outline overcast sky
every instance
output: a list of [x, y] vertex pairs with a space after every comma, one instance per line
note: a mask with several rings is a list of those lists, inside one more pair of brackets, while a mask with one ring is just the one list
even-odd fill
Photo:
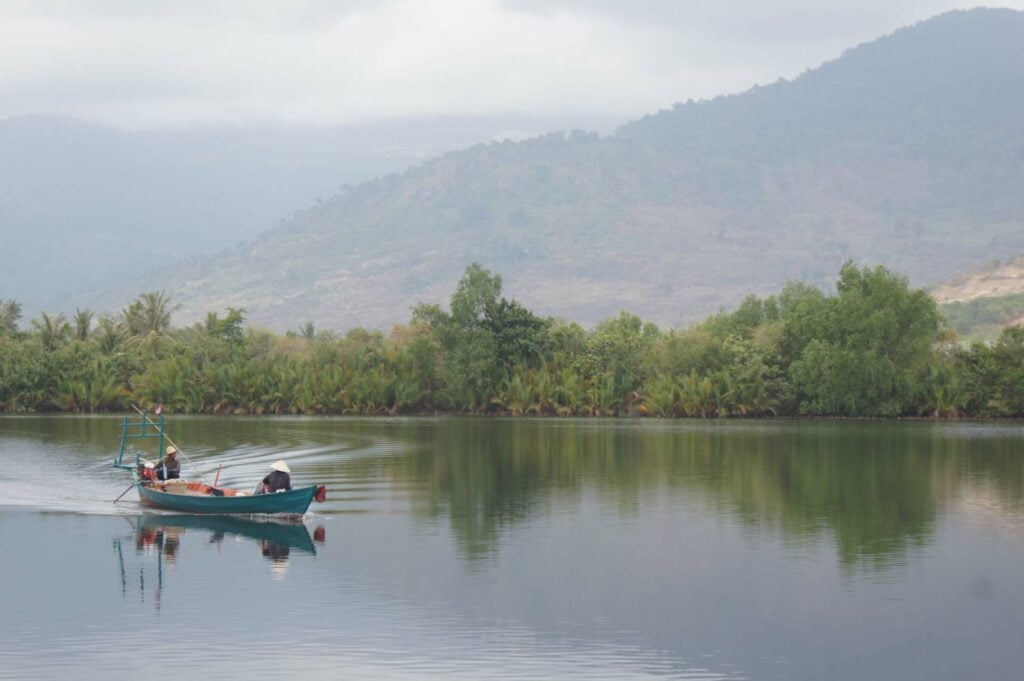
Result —
[[[126, 128], [159, 128], [231, 123], [340, 123], [390, 116], [517, 113], [538, 116], [609, 115], [629, 120], [685, 100], [710, 97], [793, 76], [839, 55], [845, 49], [948, 10], [971, 5], [941, 0], [699, 0], [143, 0], [0, 0], [0, 118], [33, 113], [61, 114]], [[1004, 0], [997, 4], [1024, 10], [1024, 0]]]

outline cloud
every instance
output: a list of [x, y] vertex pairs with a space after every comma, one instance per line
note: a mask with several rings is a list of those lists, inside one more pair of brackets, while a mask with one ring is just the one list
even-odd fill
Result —
[[845, 48], [947, 8], [948, 3], [907, 0], [901, 3], [843, 0], [825, 4], [800, 0], [781, 5], [734, 0], [714, 5], [690, 0], [636, 0], [631, 3], [573, 0], [376, 0], [271, 2], [267, 0], [185, 0], [140, 3], [128, 0], [31, 2], [14, 0], [0, 4], [0, 117], [32, 113], [58, 113], [122, 127], [168, 127], [225, 123], [278, 122], [300, 124], [349, 122], [389, 116], [518, 113], [538, 115], [609, 114], [632, 118], [685, 99], [707, 97], [792, 75], [837, 55]]
[[915, 22], [964, 5], [950, 0], [806, 0], [783, 0], [779, 2], [760, 2], [749, 0], [721, 0], [711, 3], [701, 0], [633, 0], [627, 3], [616, 0], [503, 0], [503, 4], [511, 10], [542, 14], [569, 12], [579, 15], [604, 16], [620, 22], [649, 24], [671, 29], [698, 32], [719, 41], [755, 40], [759, 44], [794, 41], [803, 42], [825, 39], [846, 39], [858, 31], [871, 30], [873, 37], [894, 30], [904, 24]]

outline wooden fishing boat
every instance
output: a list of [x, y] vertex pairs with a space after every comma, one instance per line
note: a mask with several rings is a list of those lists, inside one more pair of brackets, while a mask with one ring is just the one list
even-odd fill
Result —
[[165, 421], [161, 413], [154, 422], [145, 412], [139, 411], [140, 420], [134, 421], [125, 416], [122, 422], [120, 455], [114, 460], [114, 466], [130, 472], [141, 503], [154, 508], [178, 512], [229, 515], [254, 515], [258, 514], [302, 516], [313, 501], [323, 502], [327, 493], [324, 485], [316, 485], [263, 494], [253, 493], [217, 486], [204, 481], [177, 479], [162, 481], [154, 479], [152, 466], [143, 457], [143, 452], [136, 447], [133, 464], [125, 462], [129, 441], [143, 445], [156, 443], [156, 452], [164, 452], [164, 441], [171, 442], [164, 433]]
[[268, 494], [252, 494], [228, 488], [218, 488], [203, 482], [172, 479], [166, 482], [154, 481], [138, 481], [137, 486], [140, 502], [153, 508], [190, 513], [234, 514], [281, 514], [300, 515], [304, 514], [316, 496], [319, 486], [311, 486]]

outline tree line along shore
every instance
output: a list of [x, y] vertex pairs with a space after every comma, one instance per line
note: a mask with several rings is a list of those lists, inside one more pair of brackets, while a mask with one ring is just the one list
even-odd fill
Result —
[[665, 331], [625, 311], [588, 330], [575, 323], [540, 316], [502, 295], [502, 278], [477, 264], [469, 265], [445, 308], [425, 303], [414, 308], [409, 322], [386, 332], [356, 328], [343, 334], [315, 329], [314, 322], [282, 335], [246, 325], [244, 309], [208, 314], [204, 322], [182, 328], [171, 327], [172, 303], [163, 292], [144, 293], [118, 314], [99, 317], [85, 309], [71, 316], [43, 314], [22, 330], [20, 305], [11, 299], [0, 302], [0, 412], [113, 412], [163, 401], [165, 409], [179, 413], [421, 415], [437, 413], [565, 416], [752, 417], [787, 416], [989, 418], [1024, 416], [1024, 327], [1007, 327], [995, 341], [965, 345], [950, 327], [927, 292], [909, 287], [907, 279], [882, 267], [862, 268], [851, 262], [841, 268], [834, 294], [794, 281], [767, 299], [749, 295], [738, 308], [684, 329]]

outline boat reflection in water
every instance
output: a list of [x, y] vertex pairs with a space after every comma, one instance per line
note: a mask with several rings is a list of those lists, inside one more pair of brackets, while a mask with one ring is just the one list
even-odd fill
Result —
[[[256, 553], [269, 561], [271, 571], [277, 579], [284, 579], [290, 558], [295, 555], [316, 556], [316, 544], [325, 542], [325, 529], [318, 525], [311, 536], [305, 524], [300, 521], [287, 521], [272, 517], [261, 518], [207, 515], [168, 515], [146, 514], [129, 519], [135, 529], [132, 538], [136, 557], [144, 559], [137, 562], [139, 592], [147, 592], [147, 575], [151, 587], [154, 577], [146, 571], [155, 568], [155, 603], [159, 609], [164, 579], [164, 567], [176, 564], [182, 554], [182, 539], [187, 534], [209, 533], [207, 544], [220, 546], [227, 537], [251, 541], [259, 549]], [[125, 538], [115, 538], [114, 545], [119, 559], [122, 594], [127, 595], [129, 588], [129, 569], [123, 544]], [[155, 566], [151, 560], [145, 557], [155, 557]]]

